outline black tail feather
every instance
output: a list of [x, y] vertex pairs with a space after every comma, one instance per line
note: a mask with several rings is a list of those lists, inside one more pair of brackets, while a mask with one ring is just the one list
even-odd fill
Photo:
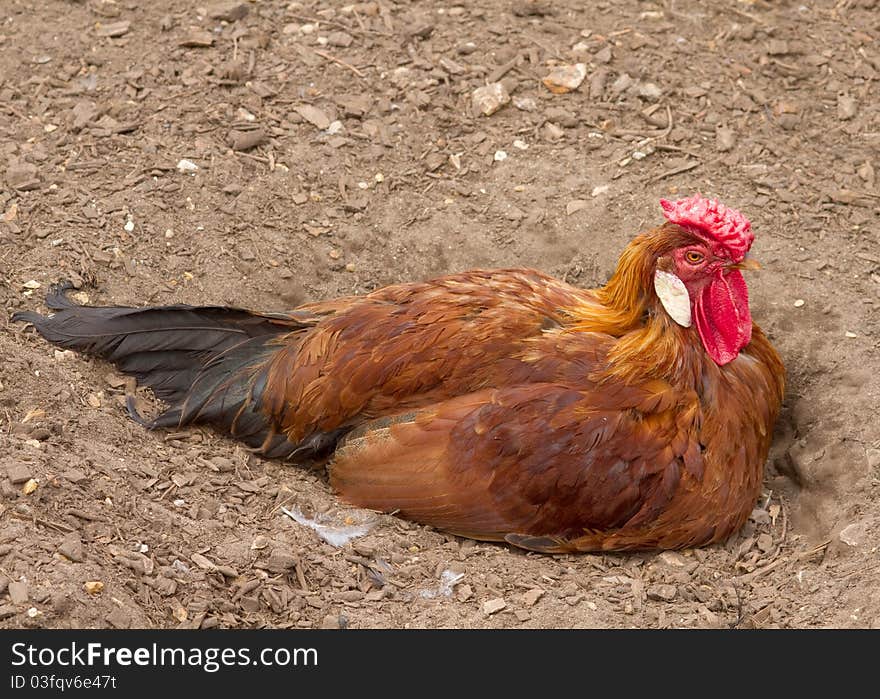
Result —
[[278, 335], [296, 328], [296, 322], [285, 316], [261, 315], [237, 308], [178, 305], [141, 308], [80, 306], [69, 300], [65, 294], [72, 286], [68, 281], [51, 287], [45, 304], [56, 312], [46, 317], [29, 311], [13, 314], [12, 320], [30, 322], [45, 339], [55, 345], [104, 358], [115, 364], [125, 373], [135, 376], [140, 383], [151, 387], [160, 398], [171, 401], [182, 399], [206, 361], [243, 341], [256, 337]]
[[133, 419], [150, 429], [200, 423], [211, 424], [242, 440], [253, 449], [271, 457], [308, 456], [332, 447], [341, 435], [317, 435], [301, 444], [291, 443], [284, 434], [279, 434], [269, 418], [260, 408], [267, 378], [267, 365], [276, 348], [270, 343], [275, 337], [308, 327], [283, 314], [257, 314], [242, 309], [213, 306], [199, 307], [179, 305], [140, 308], [81, 306], [70, 300], [65, 293], [73, 287], [68, 281], [51, 287], [45, 305], [55, 312], [47, 316], [31, 312], [20, 312], [13, 315], [11, 320], [30, 322], [47, 341], [62, 347], [104, 358], [146, 386], [169, 405], [168, 409], [153, 420], [143, 419], [129, 398], [128, 410]]

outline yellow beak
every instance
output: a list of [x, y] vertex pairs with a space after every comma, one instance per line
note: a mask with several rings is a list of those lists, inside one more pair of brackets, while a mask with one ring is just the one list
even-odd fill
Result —
[[756, 271], [761, 269], [761, 264], [753, 258], [746, 256], [741, 262], [731, 265], [729, 269]]

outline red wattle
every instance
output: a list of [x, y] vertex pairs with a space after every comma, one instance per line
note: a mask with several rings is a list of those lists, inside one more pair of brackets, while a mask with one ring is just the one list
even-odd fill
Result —
[[740, 271], [734, 270], [725, 275], [720, 273], [698, 295], [694, 304], [694, 320], [706, 351], [718, 365], [724, 365], [736, 358], [741, 350], [748, 344], [751, 338], [752, 322], [748, 301], [748, 293], [745, 281]]

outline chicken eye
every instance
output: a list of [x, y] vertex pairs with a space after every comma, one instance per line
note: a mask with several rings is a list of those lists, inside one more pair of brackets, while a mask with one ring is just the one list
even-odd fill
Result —
[[685, 258], [689, 264], [695, 265], [699, 264], [705, 260], [704, 255], [699, 252], [691, 250], [686, 252]]

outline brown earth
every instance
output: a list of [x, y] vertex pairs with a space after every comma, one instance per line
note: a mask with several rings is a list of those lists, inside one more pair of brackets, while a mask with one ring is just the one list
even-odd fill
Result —
[[[880, 366], [880, 195], [874, 170], [880, 166], [880, 4], [874, 0], [779, 2], [537, 2], [502, 0], [455, 4], [427, 2], [228, 2], [196, 8], [181, 2], [3, 0], [0, 11], [0, 323], [0, 627], [97, 627], [728, 627], [880, 627], [880, 554]], [[790, 386], [760, 501], [747, 527], [724, 545], [674, 554], [543, 556], [461, 539], [382, 515], [368, 534], [338, 549], [283, 514], [280, 507], [333, 514], [338, 506], [322, 474], [256, 457], [229, 440], [201, 429], [172, 434], [146, 432], [125, 415], [125, 383], [104, 363], [59, 353], [8, 317], [16, 309], [40, 309], [49, 283], [71, 276], [93, 304], [223, 303], [268, 310], [479, 266], [535, 266], [587, 287], [604, 281], [629, 237], [661, 220], [658, 198], [695, 192], [717, 196], [753, 219], [763, 271], [750, 278], [754, 318], [768, 331], [788, 365]], [[577, 91], [555, 95], [540, 82], [555, 64], [586, 63], [588, 77]], [[472, 114], [472, 91], [500, 79], [514, 100], [489, 117]], [[180, 172], [182, 158], [199, 169]]]

